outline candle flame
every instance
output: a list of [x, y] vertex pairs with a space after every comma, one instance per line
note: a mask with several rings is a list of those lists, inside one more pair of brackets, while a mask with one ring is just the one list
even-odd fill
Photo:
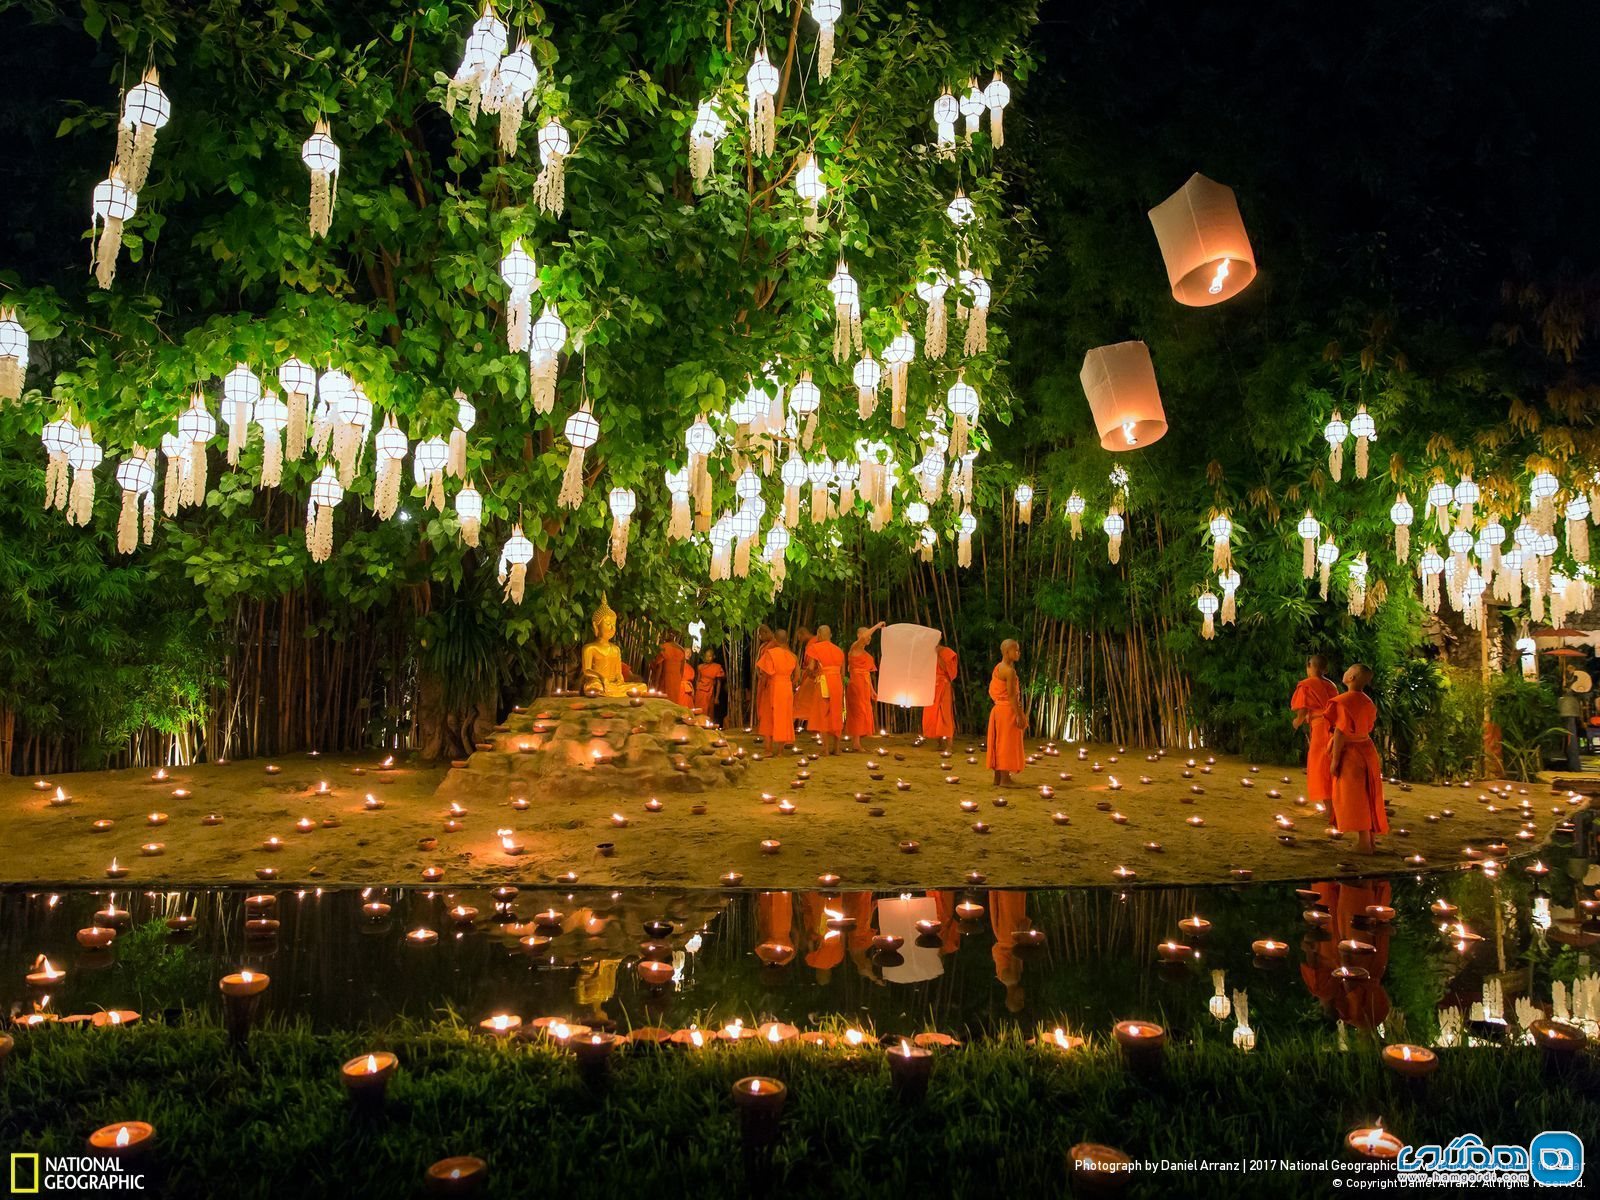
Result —
[[725, 1035], [731, 1039], [737, 1039], [741, 1036], [743, 1027], [742, 1022], [742, 1018], [737, 1018], [724, 1028]]
[[859, 1030], [852, 1028], [845, 1032], [845, 1041], [851, 1046], [858, 1046], [862, 1043], [864, 1036]]
[[775, 1024], [769, 1027], [768, 1041], [775, 1044], [781, 1041], [780, 1034], [777, 1025]]
[[129, 1145], [131, 1139], [130, 1128], [126, 1125], [120, 1126], [114, 1143], [119, 1147], [125, 1147]]
[[752, 1094], [759, 1094], [761, 1090], [761, 1080], [754, 1078], [750, 1082], [750, 1090]]
[[394, 762], [393, 756], [386, 756], [380, 764], [380, 768], [389, 768], [393, 766]]
[[117, 1025], [121, 1023], [122, 1018], [120, 1012], [113, 1010], [109, 1013], [109, 1023], [113, 1025]]
[[570, 1037], [571, 1033], [570, 1027], [563, 1022], [555, 1022], [550, 1027], [551, 1034], [558, 1040], [566, 1040]]
[[1208, 288], [1209, 294], [1216, 295], [1220, 293], [1229, 274], [1229, 261], [1225, 258], [1219, 261], [1215, 274]]
[[509, 1027], [510, 1021], [510, 1017], [505, 1014], [496, 1014], [491, 1019], [492, 1026], [497, 1030], [503, 1031]]
[[55, 799], [58, 801], [65, 801], [66, 795], [62, 787], [58, 786], [55, 791]]
[[1058, 1026], [1054, 1029], [1053, 1036], [1053, 1040], [1059, 1047], [1064, 1048], [1068, 1047], [1064, 1029]]
[[247, 983], [251, 982], [254, 977], [251, 971], [245, 970], [240, 973], [239, 977], [242, 982]]
[[911, 1054], [911, 1043], [902, 1036], [898, 1049], [898, 1053], [908, 1058]]
[[1127, 445], [1131, 446], [1137, 444], [1136, 431], [1136, 422], [1132, 420], [1127, 420], [1122, 423], [1122, 431]]
[[702, 1033], [697, 1029], [691, 1030], [690, 1038], [691, 1044], [697, 1048], [703, 1047], [704, 1041]]
[[114, 856], [111, 866], [111, 870], [117, 870], [119, 866], [117, 858]]
[[370, 1074], [378, 1072], [379, 1068], [378, 1060], [374, 1054], [368, 1054], [365, 1064], [365, 1071]]

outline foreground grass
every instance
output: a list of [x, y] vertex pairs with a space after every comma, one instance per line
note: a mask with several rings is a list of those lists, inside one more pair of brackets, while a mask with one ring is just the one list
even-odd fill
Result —
[[[1444, 1051], [1442, 1067], [1424, 1089], [1409, 1089], [1387, 1074], [1369, 1042], [1342, 1053], [1321, 1042], [1296, 1041], [1242, 1054], [1208, 1031], [1197, 1043], [1172, 1048], [1160, 1078], [1136, 1078], [1104, 1044], [1061, 1056], [1006, 1038], [941, 1053], [924, 1102], [896, 1100], [881, 1050], [830, 1051], [801, 1046], [722, 1045], [697, 1053], [643, 1050], [617, 1057], [604, 1086], [587, 1086], [567, 1054], [546, 1045], [493, 1043], [450, 1021], [357, 1033], [316, 1034], [299, 1025], [258, 1029], [242, 1054], [212, 1024], [23, 1031], [0, 1079], [0, 1149], [72, 1154], [93, 1128], [120, 1120], [148, 1120], [158, 1128], [160, 1196], [415, 1196], [426, 1164], [450, 1154], [478, 1154], [490, 1163], [489, 1196], [731, 1196], [748, 1194], [729, 1085], [744, 1074], [774, 1074], [790, 1087], [770, 1190], [788, 1196], [1065, 1195], [1064, 1151], [1076, 1141], [1105, 1141], [1139, 1158], [1337, 1160], [1348, 1129], [1378, 1118], [1409, 1141], [1445, 1141], [1463, 1133], [1521, 1145], [1542, 1129], [1571, 1129], [1593, 1147], [1600, 1136], [1600, 1067], [1593, 1060], [1569, 1076], [1550, 1077], [1531, 1048]], [[1249, 1175], [1170, 1174], [1134, 1180], [1132, 1195], [1323, 1195], [1331, 1181], [1318, 1173], [1268, 1171]], [[337, 1077], [340, 1062], [374, 1048], [394, 1050], [402, 1061], [381, 1117], [354, 1115]]]

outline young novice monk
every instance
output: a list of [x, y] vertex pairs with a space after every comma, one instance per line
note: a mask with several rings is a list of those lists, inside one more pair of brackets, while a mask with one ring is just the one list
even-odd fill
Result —
[[1322, 655], [1314, 655], [1306, 662], [1306, 677], [1297, 684], [1290, 706], [1295, 712], [1294, 728], [1309, 724], [1310, 739], [1306, 761], [1307, 777], [1307, 798], [1310, 803], [1330, 804], [1332, 796], [1332, 777], [1330, 772], [1329, 741], [1331, 733], [1326, 713], [1329, 702], [1339, 694], [1336, 686], [1326, 678], [1327, 661]]
[[1019, 681], [1014, 666], [1020, 658], [1020, 645], [1016, 640], [1008, 639], [1002, 643], [1000, 661], [993, 670], [988, 692], [993, 703], [989, 720], [986, 748], [987, 765], [994, 773], [994, 785], [1001, 786], [1012, 784], [1012, 774], [1024, 767], [1024, 734], [1029, 723], [1021, 701]]
[[1383, 796], [1381, 763], [1370, 737], [1377, 718], [1377, 707], [1365, 692], [1373, 678], [1371, 670], [1361, 664], [1354, 664], [1343, 676], [1348, 691], [1333, 698], [1325, 711], [1332, 730], [1329, 758], [1333, 787], [1331, 809], [1334, 826], [1344, 832], [1358, 834], [1358, 846], [1363, 853], [1375, 854], [1375, 834], [1389, 831]]

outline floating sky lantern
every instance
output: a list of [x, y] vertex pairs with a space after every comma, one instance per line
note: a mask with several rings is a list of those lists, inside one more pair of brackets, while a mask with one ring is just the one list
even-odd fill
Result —
[[1090, 350], [1083, 361], [1080, 378], [1103, 448], [1113, 451], [1125, 451], [1149, 445], [1165, 435], [1167, 424], [1148, 347], [1141, 341], [1127, 341]]
[[1255, 259], [1233, 190], [1196, 172], [1175, 194], [1149, 212], [1175, 299], [1188, 306], [1209, 306], [1229, 299], [1251, 284], [1256, 274]]

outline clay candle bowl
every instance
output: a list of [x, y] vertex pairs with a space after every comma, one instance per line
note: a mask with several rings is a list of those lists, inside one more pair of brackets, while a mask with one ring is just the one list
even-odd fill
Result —
[[955, 907], [955, 914], [958, 920], [967, 923], [980, 921], [985, 913], [985, 906], [971, 901], [961, 901]]
[[776, 1138], [778, 1126], [786, 1098], [786, 1087], [781, 1081], [769, 1077], [751, 1076], [740, 1079], [732, 1085], [731, 1092], [734, 1104], [739, 1113], [743, 1143], [747, 1155], [759, 1155], [768, 1149]]
[[1066, 1153], [1072, 1195], [1117, 1195], [1125, 1190], [1131, 1177], [1131, 1160], [1127, 1155], [1111, 1146], [1093, 1143], [1078, 1143]]
[[93, 926], [77, 930], [76, 939], [79, 945], [86, 949], [93, 950], [103, 950], [109, 948], [117, 938], [117, 931], [113, 929]]
[[471, 1156], [456, 1156], [439, 1160], [428, 1167], [425, 1173], [425, 1189], [430, 1195], [453, 1196], [465, 1196], [477, 1193], [485, 1184], [488, 1173], [488, 1165], [484, 1160]]
[[1158, 956], [1164, 963], [1174, 963], [1187, 961], [1197, 956], [1195, 951], [1189, 946], [1183, 943], [1168, 940], [1158, 945]]
[[901, 949], [904, 943], [904, 939], [897, 935], [880, 933], [872, 938], [869, 949], [873, 954], [889, 954], [897, 952]]
[[1286, 959], [1290, 948], [1287, 943], [1273, 939], [1269, 938], [1252, 941], [1252, 951], [1255, 958], [1260, 962], [1268, 962]]
[[406, 935], [406, 941], [408, 945], [419, 947], [431, 946], [437, 943], [438, 936], [436, 931], [422, 927], [418, 927], [409, 931]]
[[650, 960], [641, 960], [636, 967], [636, 971], [642, 984], [651, 989], [662, 989], [671, 984], [674, 974], [672, 965], [668, 962], [661, 962]]
[[1166, 1031], [1158, 1024], [1145, 1021], [1121, 1021], [1114, 1026], [1113, 1035], [1122, 1051], [1125, 1060], [1131, 1068], [1143, 1071], [1151, 1070], [1161, 1065], [1167, 1038]]
[[1364, 1127], [1352, 1130], [1345, 1139], [1346, 1147], [1358, 1158], [1369, 1161], [1384, 1161], [1396, 1159], [1404, 1145], [1400, 1139], [1390, 1132], [1379, 1127]]
[[1533, 1021], [1528, 1027], [1528, 1033], [1543, 1053], [1547, 1066], [1559, 1069], [1568, 1067], [1576, 1062], [1587, 1040], [1584, 1031], [1574, 1025], [1554, 1019], [1543, 1018]]
[[1430, 912], [1437, 920], [1452, 920], [1458, 913], [1458, 907], [1451, 902], [1442, 898], [1434, 901], [1430, 906]]
[[221, 814], [213, 813], [209, 813], [202, 817], [200, 822], [202, 826], [213, 827], [222, 824], [224, 819]]
[[95, 833], [105, 833], [110, 831], [114, 826], [114, 821], [107, 819], [100, 819], [93, 822], [91, 826], [91, 831]]
[[787, 965], [795, 956], [795, 946], [783, 942], [767, 941], [756, 945], [754, 952], [761, 963], [769, 967], [779, 967]]
[[41, 955], [36, 961], [34, 969], [25, 975], [25, 982], [29, 987], [48, 990], [58, 986], [66, 977], [66, 972], [55, 967], [46, 956]]
[[1437, 1055], [1429, 1049], [1416, 1045], [1400, 1043], [1384, 1046], [1382, 1053], [1384, 1066], [1402, 1078], [1410, 1080], [1419, 1080], [1428, 1077], [1437, 1069], [1439, 1062]]
[[1194, 938], [1202, 938], [1208, 935], [1211, 929], [1211, 923], [1197, 914], [1180, 920], [1178, 924], [1179, 929], [1187, 936]]
[[270, 983], [270, 977], [263, 973], [244, 970], [221, 977], [219, 989], [223, 998], [226, 1023], [230, 1037], [236, 1044], [242, 1044], [248, 1037], [250, 1026], [260, 998]]
[[151, 1124], [139, 1121], [126, 1121], [96, 1129], [88, 1138], [88, 1148], [93, 1156], [114, 1158], [121, 1168], [138, 1162], [150, 1154], [154, 1146], [155, 1129]]
[[518, 1014], [498, 1013], [479, 1021], [479, 1030], [494, 1038], [508, 1038], [518, 1034], [522, 1027], [522, 1019]]
[[1137, 878], [1137, 871], [1131, 868], [1119, 865], [1112, 872], [1113, 876], [1121, 883], [1125, 883], [1130, 882]]
[[920, 848], [920, 843], [914, 840], [906, 840], [899, 843], [899, 848], [902, 853], [907, 854], [914, 854], [919, 852]]
[[977, 802], [970, 799], [960, 801], [959, 806], [964, 813], [971, 813], [977, 811], [979, 806]]
[[724, 873], [719, 880], [721, 886], [729, 888], [738, 887], [742, 885], [744, 877], [741, 872], [730, 871]]
[[886, 1057], [889, 1065], [892, 1085], [901, 1099], [910, 1102], [920, 1101], [926, 1094], [933, 1066], [933, 1054], [929, 1049], [917, 1046], [902, 1038], [897, 1046], [890, 1048]]
[[155, 842], [143, 844], [140, 848], [141, 856], [150, 857], [163, 856], [165, 847], [163, 843]]
[[1055, 824], [1060, 825], [1066, 825], [1070, 824], [1070, 817], [1066, 813], [1058, 811], [1052, 814], [1052, 819]]
[[111, 863], [105, 870], [106, 876], [111, 879], [119, 879], [128, 875], [128, 868], [119, 864], [118, 860], [114, 857]]
[[398, 1066], [398, 1058], [391, 1052], [374, 1052], [351, 1059], [343, 1064], [340, 1071], [341, 1081], [354, 1103], [363, 1108], [380, 1108], [384, 1100], [388, 1083]]

